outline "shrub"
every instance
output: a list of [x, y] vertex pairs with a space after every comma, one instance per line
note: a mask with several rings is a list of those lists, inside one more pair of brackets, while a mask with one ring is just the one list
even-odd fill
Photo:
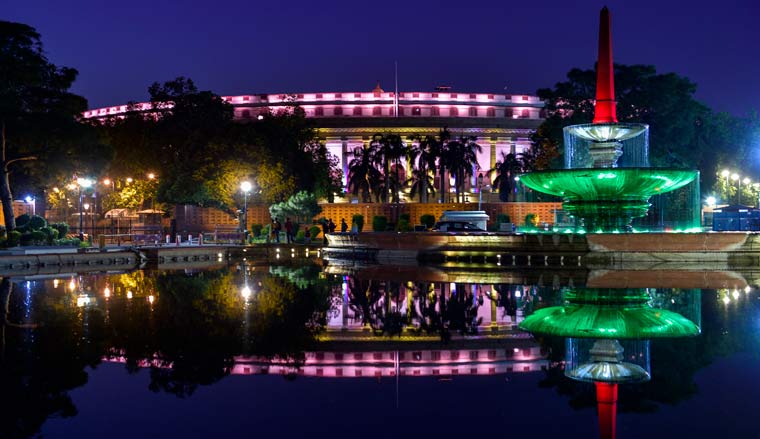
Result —
[[58, 237], [62, 239], [66, 238], [66, 237], [68, 233], [69, 227], [67, 223], [54, 223], [49, 226], [58, 231]]
[[0, 226], [0, 237], [5, 237], [6, 235], [6, 230], [5, 226], [1, 225]]
[[525, 221], [524, 223], [526, 227], [536, 227], [539, 221], [539, 216], [534, 213], [530, 213], [525, 216]]
[[31, 232], [25, 232], [21, 234], [20, 239], [20, 245], [23, 246], [29, 246], [34, 244], [34, 237]]
[[43, 217], [36, 215], [35, 215], [30, 218], [29, 223], [30, 228], [31, 226], [31, 230], [39, 230], [47, 226], [47, 222]]
[[16, 230], [12, 230], [8, 235], [7, 242], [7, 246], [10, 247], [15, 247], [19, 245], [22, 233]]
[[46, 243], [48, 239], [48, 236], [43, 232], [39, 230], [35, 230], [30, 233], [32, 237], [33, 244], [38, 245]]
[[53, 244], [54, 240], [58, 239], [58, 232], [57, 230], [53, 228], [48, 226], [41, 229], [40, 230], [41, 232], [45, 234], [47, 243], [49, 244]]
[[298, 242], [304, 242], [304, 237], [305, 233], [304, 230], [299, 230], [295, 235], [295, 241]]
[[404, 213], [399, 215], [399, 220], [404, 220], [408, 223], [412, 221], [411, 220], [410, 214], [406, 213]]
[[396, 230], [402, 232], [411, 230], [411, 227], [408, 219], [400, 218], [397, 224], [396, 225]]
[[261, 224], [252, 224], [251, 227], [251, 232], [253, 237], [259, 237], [261, 234], [264, 226]]
[[364, 216], [360, 214], [356, 214], [352, 216], [352, 229], [355, 224], [357, 228], [358, 233], [359, 231], [360, 233], [363, 229], [364, 223]]
[[63, 238], [65, 239], [60, 239], [55, 242], [56, 245], [61, 246], [70, 246], [79, 247], [80, 245], [80, 240], [77, 238]]
[[426, 228], [430, 229], [431, 228], [435, 225], [436, 220], [434, 215], [428, 214], [423, 214], [420, 218], [420, 223], [426, 226]]
[[30, 220], [30, 216], [27, 214], [22, 214], [15, 219], [17, 229], [18, 228], [26, 227]]
[[373, 231], [377, 232], [380, 231], [385, 231], [387, 230], [388, 222], [386, 217], [384, 216], [374, 216], [372, 222]]
[[312, 226], [310, 227], [311, 239], [313, 240], [318, 237], [322, 230], [321, 227], [317, 226]]
[[506, 223], [511, 223], [511, 219], [509, 215], [507, 214], [502, 213], [498, 214], [496, 218], [496, 222], [497, 224]]

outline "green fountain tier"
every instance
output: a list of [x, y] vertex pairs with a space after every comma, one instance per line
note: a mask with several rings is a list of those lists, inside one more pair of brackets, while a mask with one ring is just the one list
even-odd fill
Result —
[[588, 231], [624, 231], [630, 226], [632, 219], [646, 215], [649, 205], [649, 198], [653, 195], [669, 192], [685, 186], [697, 177], [699, 171], [669, 168], [586, 168], [582, 169], [551, 170], [534, 172], [520, 176], [520, 181], [531, 189], [564, 198], [563, 209], [573, 216], [583, 220], [583, 227]]
[[662, 309], [655, 309], [648, 305], [650, 295], [643, 289], [616, 290], [612, 289], [584, 289], [566, 293], [566, 305], [539, 309], [519, 323], [520, 328], [531, 333], [564, 337], [604, 339], [645, 339], [693, 336], [699, 334], [700, 330], [696, 324], [678, 313]]

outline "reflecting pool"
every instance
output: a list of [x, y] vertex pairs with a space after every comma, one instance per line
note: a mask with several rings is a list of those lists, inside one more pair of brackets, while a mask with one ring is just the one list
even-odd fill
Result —
[[[586, 273], [517, 272], [487, 273], [475, 265], [464, 267], [327, 267], [304, 259], [293, 263], [248, 260], [209, 270], [147, 271], [1, 279], [0, 290], [3, 318], [1, 348], [2, 403], [0, 434], [2, 438], [176, 437], [273, 436], [447, 437], [476, 435], [597, 438], [599, 431], [594, 383], [567, 378], [567, 372], [589, 358], [616, 359], [638, 365], [646, 374], [645, 379], [620, 383], [617, 410], [617, 438], [724, 435], [756, 438], [758, 429], [752, 417], [760, 408], [760, 292], [735, 273], [699, 274], [709, 288], [695, 289], [692, 275], [673, 276], [665, 289], [649, 271], [638, 274], [635, 289], [620, 289], [619, 295], [637, 300], [635, 311], [608, 285], [602, 290], [588, 289]], [[525, 332], [519, 327], [530, 315], [547, 316], [541, 327], [555, 327], [581, 299], [601, 295], [608, 299], [603, 316], [616, 316], [614, 342], [594, 342], [606, 337], [595, 332], [593, 340], [569, 331], [567, 338]], [[646, 335], [640, 328], [661, 317], [685, 327], [689, 322], [699, 329], [677, 339]], [[592, 319], [584, 301], [583, 321], [606, 328]], [[614, 345], [614, 354], [599, 355], [600, 347]], [[636, 326], [624, 326], [628, 315], [637, 315]], [[680, 278], [686, 288], [675, 288]]]

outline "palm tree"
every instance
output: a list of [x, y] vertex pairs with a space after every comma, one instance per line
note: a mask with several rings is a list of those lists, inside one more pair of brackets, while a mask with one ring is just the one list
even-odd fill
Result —
[[448, 142], [441, 160], [449, 170], [455, 179], [455, 186], [457, 197], [457, 202], [462, 202], [462, 192], [464, 188], [464, 183], [466, 179], [473, 176], [474, 170], [478, 168], [477, 153], [481, 152], [482, 147], [475, 142], [476, 137], [470, 136], [463, 136], [455, 140]]
[[371, 193], [377, 194], [380, 184], [381, 175], [374, 163], [374, 159], [371, 148], [359, 147], [354, 149], [353, 153], [354, 157], [349, 163], [348, 168], [349, 172], [348, 181], [348, 185], [350, 190], [353, 195], [357, 195], [361, 192], [361, 198], [364, 203], [371, 202]]
[[510, 197], [516, 187], [515, 178], [524, 171], [524, 164], [522, 160], [522, 155], [510, 153], [506, 154], [502, 151], [502, 159], [496, 162], [495, 167], [487, 171], [489, 175], [497, 174], [493, 184], [498, 188], [500, 201], [505, 202], [510, 201]]
[[412, 178], [409, 180], [412, 184], [410, 196], [414, 198], [415, 194], [419, 193], [421, 203], [426, 203], [428, 200], [428, 195], [434, 195], [435, 193], [433, 177], [430, 174], [431, 169], [435, 174], [436, 162], [442, 149], [442, 136], [438, 137], [428, 135], [423, 137], [418, 136], [415, 139], [419, 142], [411, 154], [413, 164], [418, 155], [417, 165], [412, 174]]
[[[384, 204], [388, 201], [388, 191], [391, 191], [392, 197], [392, 202], [397, 203], [399, 202], [400, 179], [399, 174], [400, 166], [400, 159], [408, 155], [408, 148], [399, 135], [393, 134], [384, 135], [376, 133], [370, 143], [370, 149], [372, 150], [375, 164], [381, 166], [383, 171], [385, 190], [380, 198]], [[391, 174], [391, 164], [395, 164], [393, 174]]]

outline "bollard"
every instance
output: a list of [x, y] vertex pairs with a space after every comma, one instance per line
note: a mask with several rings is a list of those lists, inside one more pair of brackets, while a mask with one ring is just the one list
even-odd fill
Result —
[[201, 246], [203, 245], [203, 235], [201, 232], [199, 235], [198, 241], [198, 245]]
[[188, 245], [192, 245], [192, 236], [190, 233], [188, 236], [188, 241], [187, 239]]
[[166, 244], [170, 244], [171, 242], [171, 238], [169, 234], [166, 234], [165, 239]]
[[181, 236], [179, 235], [177, 235], [176, 240], [176, 246], [179, 246], [181, 242]]

